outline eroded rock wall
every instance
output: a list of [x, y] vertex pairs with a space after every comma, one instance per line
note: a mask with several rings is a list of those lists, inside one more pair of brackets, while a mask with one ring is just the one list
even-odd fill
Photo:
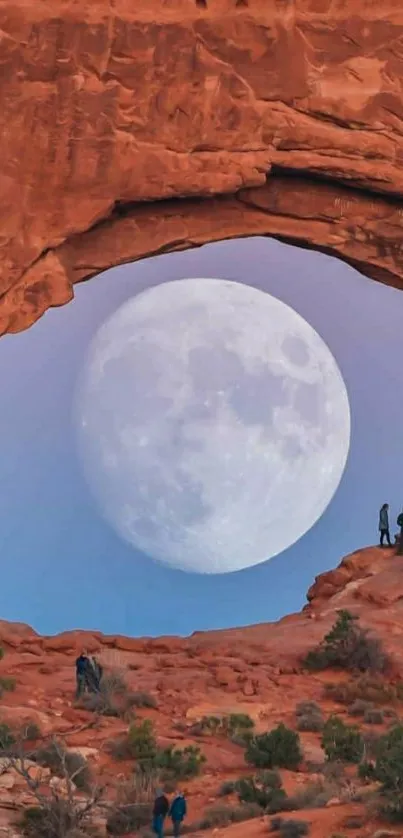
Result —
[[402, 135], [403, 13], [400, 0], [386, 0], [381, 4], [366, 0], [266, 0], [93, 0], [84, 4], [72, 0], [3, 0], [0, 6], [0, 247], [0, 333], [25, 329], [50, 306], [63, 304], [72, 298], [73, 283], [121, 262], [228, 237], [265, 233], [341, 256], [372, 277], [399, 286], [403, 285], [403, 203]]

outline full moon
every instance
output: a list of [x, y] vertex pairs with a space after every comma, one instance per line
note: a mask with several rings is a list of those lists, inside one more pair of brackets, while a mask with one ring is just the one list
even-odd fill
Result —
[[168, 282], [146, 290], [125, 303], [101, 326], [91, 345], [77, 389], [75, 408], [79, 450], [85, 476], [102, 513], [120, 536], [138, 550], [167, 565], [190, 572], [215, 574], [235, 571], [267, 561], [299, 540], [319, 519], [336, 492], [346, 464], [350, 439], [350, 410], [345, 384], [332, 354], [317, 332], [292, 308], [266, 293], [236, 281], [195, 278]]

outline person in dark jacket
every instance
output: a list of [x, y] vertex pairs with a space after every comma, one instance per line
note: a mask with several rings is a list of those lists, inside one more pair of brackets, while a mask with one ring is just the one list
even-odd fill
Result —
[[80, 655], [76, 660], [76, 700], [78, 700], [88, 688], [88, 670], [90, 663], [86, 651], [82, 651]]
[[390, 538], [389, 521], [388, 511], [390, 506], [386, 503], [381, 506], [379, 517], [380, 546], [384, 546], [384, 540], [385, 536], [389, 547], [391, 547], [392, 545]]
[[157, 791], [154, 803], [153, 812], [152, 829], [158, 838], [164, 838], [164, 822], [169, 810], [169, 803], [167, 798], [161, 789]]
[[187, 811], [187, 807], [186, 800], [182, 792], [178, 792], [175, 796], [172, 802], [169, 810], [169, 814], [172, 820], [174, 838], [179, 838], [181, 825], [183, 820], [186, 815]]

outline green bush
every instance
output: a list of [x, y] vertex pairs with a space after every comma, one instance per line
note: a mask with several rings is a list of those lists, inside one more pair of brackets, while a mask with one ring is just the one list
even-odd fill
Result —
[[390, 730], [378, 739], [375, 748], [375, 756], [374, 775], [375, 779], [382, 783], [383, 790], [398, 793], [403, 793], [403, 725], [398, 725], [390, 729]]
[[242, 803], [252, 803], [256, 804], [266, 811], [271, 814], [288, 809], [288, 799], [286, 793], [282, 787], [282, 783], [280, 775], [275, 771], [262, 771], [251, 777], [244, 777], [239, 779], [236, 784], [236, 788], [239, 799]]
[[261, 816], [262, 812], [260, 807], [255, 804], [245, 804], [241, 806], [233, 806], [216, 804], [207, 808], [202, 819], [197, 825], [197, 829], [202, 830], [212, 829], [216, 827], [225, 826], [235, 823], [244, 821]]
[[222, 783], [220, 787], [218, 792], [218, 796], [223, 797], [229, 796], [229, 795], [233, 794], [236, 790], [237, 785], [236, 781], [231, 780], [227, 780]]
[[139, 765], [143, 764], [148, 765], [155, 762], [157, 754], [157, 745], [151, 720], [145, 719], [140, 722], [136, 722], [131, 724], [125, 737], [119, 739], [114, 742], [110, 743], [110, 750], [112, 754], [116, 759], [123, 760], [134, 759]]
[[322, 747], [328, 760], [338, 760], [344, 762], [359, 763], [362, 758], [364, 751], [364, 743], [363, 738], [359, 730], [356, 726], [345, 725], [343, 721], [339, 717], [332, 715], [327, 721], [324, 726], [322, 736]]
[[335, 667], [354, 671], [371, 672], [384, 672], [388, 664], [387, 657], [378, 638], [370, 636], [369, 632], [358, 625], [357, 618], [346, 610], [341, 610], [333, 627], [316, 649], [310, 651], [304, 660], [305, 667], [312, 671]]
[[309, 825], [306, 821], [292, 820], [285, 820], [282, 818], [278, 817], [271, 820], [270, 830], [274, 832], [279, 832], [281, 838], [302, 838], [309, 834]]
[[152, 815], [152, 805], [147, 803], [140, 803], [136, 804], [130, 804], [116, 807], [110, 813], [107, 819], [106, 826], [107, 832], [112, 835], [123, 835], [137, 832], [143, 827], [147, 826], [151, 823]]
[[187, 746], [183, 750], [170, 746], [163, 749], [158, 749], [155, 758], [156, 767], [164, 781], [172, 779], [180, 780], [189, 779], [200, 774], [201, 768], [206, 760], [198, 747], [192, 746]]
[[268, 733], [253, 736], [246, 749], [245, 754], [245, 758], [247, 762], [254, 765], [258, 768], [287, 768], [291, 770], [296, 769], [302, 760], [302, 755], [299, 738], [298, 734], [291, 730], [282, 723]]

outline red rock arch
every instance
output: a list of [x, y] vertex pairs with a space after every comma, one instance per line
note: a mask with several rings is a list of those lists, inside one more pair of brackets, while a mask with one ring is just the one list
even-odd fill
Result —
[[48, 308], [71, 300], [74, 284], [122, 262], [231, 237], [263, 234], [333, 254], [369, 276], [397, 287], [403, 287], [403, 145], [402, 141], [403, 11], [400, 0], [352, 0], [348, 4], [337, 0], [164, 0], [40, 0], [3, 0], [0, 9], [0, 333], [22, 331]]

